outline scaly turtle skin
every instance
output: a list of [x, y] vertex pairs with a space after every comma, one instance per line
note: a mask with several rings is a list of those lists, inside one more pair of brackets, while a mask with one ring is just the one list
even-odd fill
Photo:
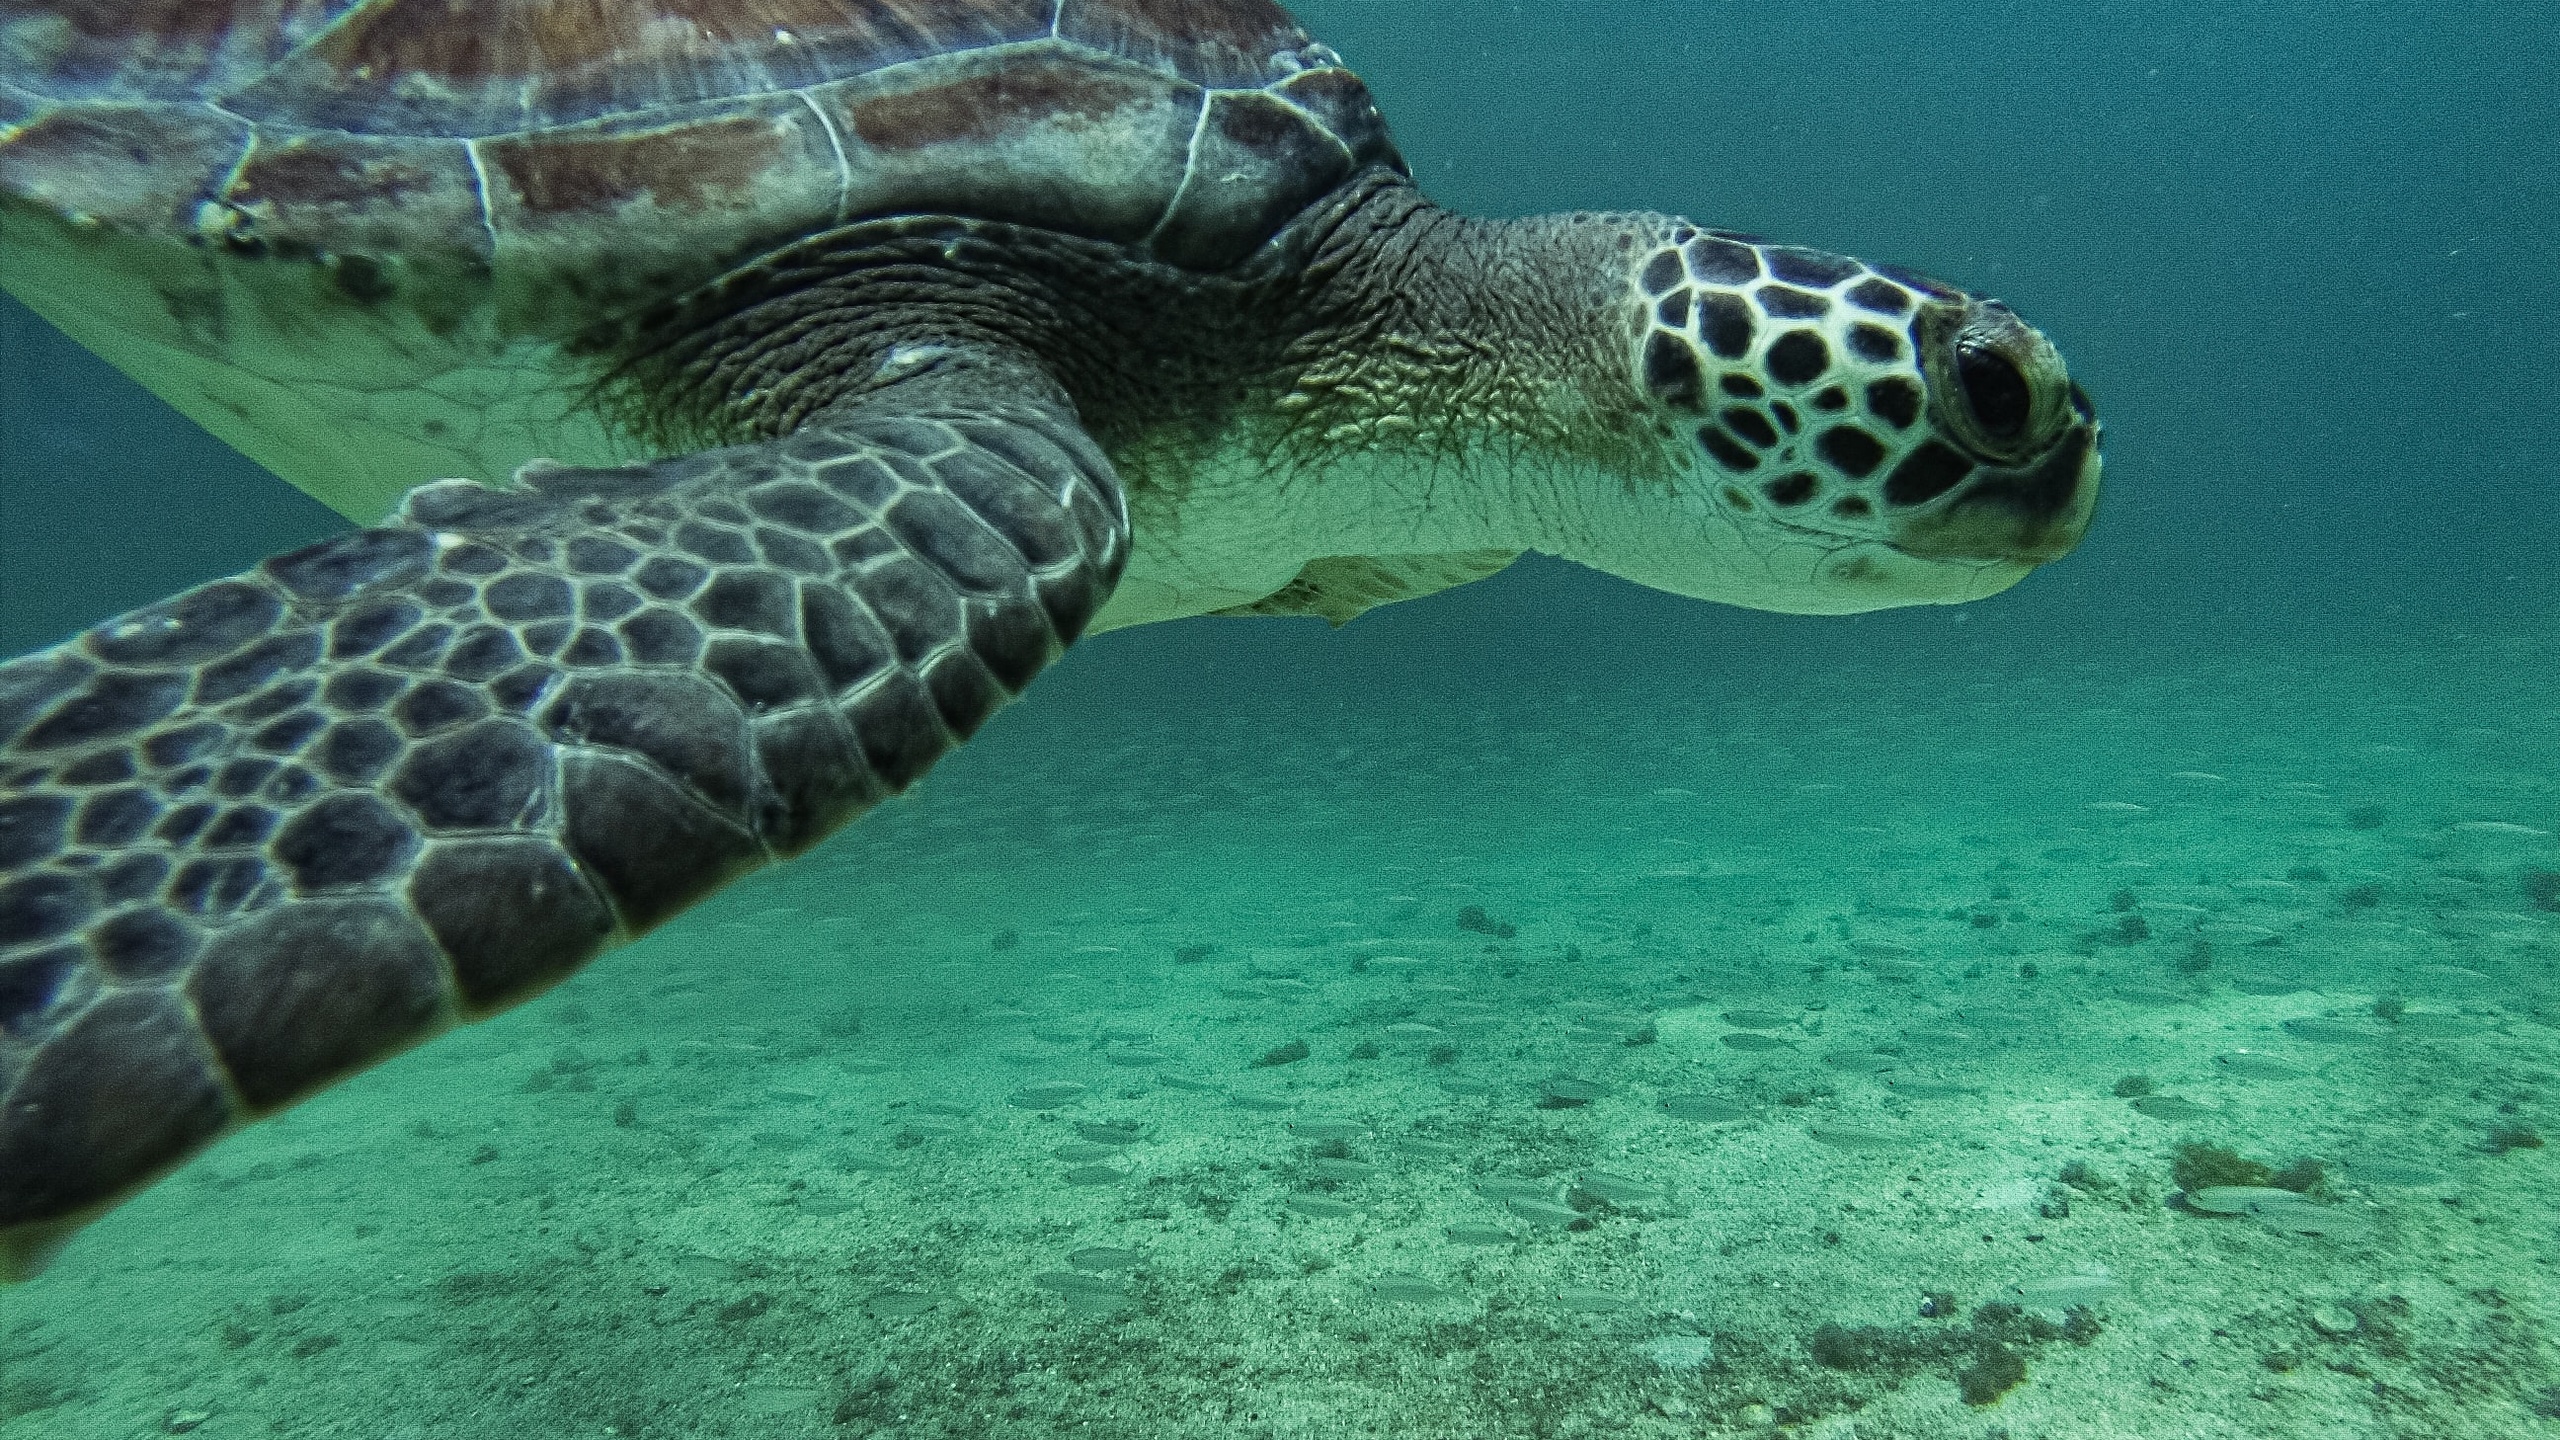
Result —
[[1085, 630], [1205, 613], [1352, 615], [1484, 575], [1537, 548], [1680, 594], [1803, 613], [1957, 601], [1995, 592], [2075, 545], [2095, 503], [2098, 426], [2049, 343], [2001, 305], [1907, 273], [1638, 213], [1475, 222], [1420, 197], [1358, 79], [1267, 0], [393, 0], [125, 5], [19, 0], [0, 24], [0, 278], [39, 312], [304, 489], [371, 525], [0, 666], [0, 1270], [25, 1274], [81, 1224], [225, 1132], [450, 1025], [520, 1001], [755, 866], [796, 853], [923, 773]]

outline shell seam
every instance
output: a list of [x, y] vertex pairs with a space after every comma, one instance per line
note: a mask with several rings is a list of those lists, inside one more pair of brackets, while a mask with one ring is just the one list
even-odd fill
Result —
[[[261, 129], [256, 123], [238, 115], [218, 103], [207, 102], [206, 108], [240, 123], [247, 132], [240, 153], [204, 199], [217, 204], [227, 204], [227, 198], [238, 185], [262, 139]], [[197, 217], [189, 216], [190, 223], [195, 223]]]
[[852, 181], [851, 167], [842, 137], [833, 122], [816, 103], [806, 87], [792, 92], [798, 98], [826, 135], [835, 158], [838, 175], [838, 195], [835, 210], [835, 222], [840, 225], [846, 220], [849, 210]]
[[366, 0], [360, 1], [319, 27], [293, 48], [256, 71], [255, 76], [236, 86], [221, 97], [226, 102], [264, 83], [278, 72], [296, 63], [344, 29], [352, 28], [362, 19], [370, 19], [379, 7]]
[[484, 164], [480, 155], [477, 138], [465, 137], [461, 142], [472, 176], [479, 217], [490, 246], [491, 264], [496, 265], [500, 246], [491, 205], [490, 190]]
[[[1062, 52], [1080, 61], [1101, 65], [1121, 73], [1197, 86], [1198, 81], [1049, 33], [1029, 39], [1003, 41], [912, 57], [873, 70], [815, 81], [808, 84], [744, 90], [687, 103], [688, 107], [713, 107], [814, 91], [846, 88], [965, 56], [1004, 57]], [[457, 140], [473, 143], [608, 126], [665, 108], [639, 104], [570, 120], [462, 136], [425, 131], [352, 129], [344, 125], [252, 119], [223, 107], [236, 93], [221, 100], [193, 100], [174, 103], [202, 105], [282, 138], [310, 135], [341, 135], [360, 139]], [[53, 104], [64, 109], [124, 102], [52, 99]]]
[[1186, 148], [1185, 166], [1182, 178], [1169, 200], [1163, 214], [1140, 243], [1150, 249], [1171, 223], [1191, 185], [1198, 168], [1198, 154], [1215, 98], [1221, 92], [1203, 88], [1199, 113]]
[[1344, 138], [1322, 119], [1290, 97], [1276, 92], [1272, 87], [1265, 87], [1261, 92], [1292, 112], [1301, 116], [1315, 131], [1334, 143], [1347, 162], [1357, 167], [1358, 157]]

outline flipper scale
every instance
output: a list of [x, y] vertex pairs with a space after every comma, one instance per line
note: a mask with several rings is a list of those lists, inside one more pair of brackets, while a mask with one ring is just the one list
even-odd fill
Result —
[[0, 1276], [28, 1274], [79, 1225], [219, 1136], [451, 1025], [519, 1002], [753, 867], [798, 852], [919, 776], [1079, 635], [1126, 563], [1127, 521], [1115, 475], [1058, 402], [943, 384], [927, 404], [880, 396], [777, 441], [604, 470], [534, 465], [507, 491], [451, 480], [413, 491], [394, 524], [341, 536], [129, 615], [0, 671]]

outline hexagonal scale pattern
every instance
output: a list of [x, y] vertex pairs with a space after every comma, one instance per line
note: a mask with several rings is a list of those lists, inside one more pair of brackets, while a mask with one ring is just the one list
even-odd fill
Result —
[[1061, 411], [1007, 397], [964, 408], [860, 408], [775, 442], [606, 471], [532, 465], [507, 492], [453, 480], [413, 491], [396, 522], [284, 555], [0, 668], [0, 1277], [29, 1268], [69, 1229], [242, 1121], [276, 1109], [445, 1025], [518, 1002], [756, 865], [797, 852], [919, 776], [1078, 635], [1116, 582], [1129, 548], [1124, 504], [1109, 464]]

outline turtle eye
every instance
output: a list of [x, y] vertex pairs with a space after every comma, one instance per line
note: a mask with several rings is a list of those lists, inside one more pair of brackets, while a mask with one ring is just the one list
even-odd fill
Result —
[[2024, 375], [2009, 359], [1977, 341], [1964, 340], [1957, 345], [1957, 371], [1964, 394], [1975, 419], [1990, 437], [2000, 440], [2014, 439], [2022, 432], [2032, 412], [2032, 394]]

